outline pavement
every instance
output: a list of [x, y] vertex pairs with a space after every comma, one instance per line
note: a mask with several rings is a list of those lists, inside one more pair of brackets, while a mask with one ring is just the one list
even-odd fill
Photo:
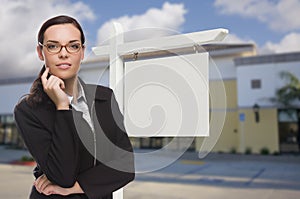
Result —
[[[161, 155], [151, 158], [137, 158], [137, 168], [140, 172], [136, 174], [136, 179], [124, 188], [124, 199], [188, 199], [222, 199], [226, 198], [235, 199], [251, 199], [255, 198], [272, 199], [300, 199], [300, 155], [287, 155], [289, 154], [275, 156], [227, 154], [222, 154], [212, 153], [203, 159], [199, 159], [196, 152], [185, 152], [180, 158], [170, 161], [170, 156]], [[13, 199], [28, 198], [28, 194], [33, 181], [32, 170], [33, 166], [17, 166], [10, 163], [14, 160], [28, 154], [27, 150], [16, 150], [10, 149], [0, 146], [0, 198]], [[139, 151], [142, 155], [147, 153], [147, 151]], [[149, 172], [149, 168], [159, 168]], [[169, 164], [162, 166], [165, 163]]]

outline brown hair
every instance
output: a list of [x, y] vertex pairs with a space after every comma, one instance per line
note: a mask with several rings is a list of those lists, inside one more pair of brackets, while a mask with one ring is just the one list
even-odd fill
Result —
[[[45, 31], [51, 26], [55, 25], [64, 24], [72, 24], [80, 31], [81, 35], [81, 43], [84, 44], [85, 42], [85, 37], [81, 26], [76, 19], [73, 18], [69, 16], [64, 15], [60, 15], [55, 17], [54, 17], [47, 20], [41, 27], [38, 33], [38, 43], [39, 41], [42, 45], [43, 44], [44, 36]], [[29, 95], [27, 97], [27, 101], [30, 105], [34, 106], [39, 104], [46, 103], [53, 104], [48, 95], [44, 92], [41, 80], [41, 77], [45, 70], [45, 66], [43, 66], [37, 78], [33, 83], [31, 87]]]

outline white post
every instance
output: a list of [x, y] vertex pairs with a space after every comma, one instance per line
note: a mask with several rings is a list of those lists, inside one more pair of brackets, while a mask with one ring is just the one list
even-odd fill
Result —
[[123, 87], [124, 87], [123, 83], [124, 63], [122, 57], [119, 55], [118, 50], [119, 45], [124, 43], [123, 29], [120, 23], [113, 23], [114, 27], [113, 32], [113, 36], [110, 40], [109, 59], [110, 66], [109, 67], [110, 72], [109, 73], [109, 87], [113, 90], [120, 109], [122, 113], [124, 108], [123, 105]]
[[[117, 23], [113, 23], [114, 26], [112, 34], [113, 36], [110, 40], [109, 62], [110, 63], [109, 70], [110, 70], [109, 75], [109, 87], [114, 90], [114, 93], [119, 106], [121, 112], [123, 113], [124, 108], [123, 105], [123, 82], [124, 64], [122, 58], [119, 56], [118, 51], [118, 46], [124, 42], [123, 30], [121, 24]], [[122, 188], [114, 192], [113, 193], [113, 199], [123, 199], [123, 188]]]

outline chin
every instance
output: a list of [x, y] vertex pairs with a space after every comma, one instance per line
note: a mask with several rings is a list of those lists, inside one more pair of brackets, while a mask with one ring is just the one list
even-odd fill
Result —
[[63, 80], [69, 80], [73, 79], [77, 77], [77, 73], [76, 75], [60, 74], [55, 76], [57, 76], [57, 77]]

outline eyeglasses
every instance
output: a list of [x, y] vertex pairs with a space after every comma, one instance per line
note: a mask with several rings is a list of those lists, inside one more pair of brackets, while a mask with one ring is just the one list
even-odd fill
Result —
[[46, 44], [43, 44], [39, 42], [38, 44], [45, 47], [49, 53], [55, 54], [59, 53], [62, 49], [64, 46], [66, 50], [69, 53], [75, 53], [79, 52], [79, 50], [84, 46], [77, 42], [72, 42], [65, 45], [61, 45], [60, 43], [50, 43], [50, 42]]

